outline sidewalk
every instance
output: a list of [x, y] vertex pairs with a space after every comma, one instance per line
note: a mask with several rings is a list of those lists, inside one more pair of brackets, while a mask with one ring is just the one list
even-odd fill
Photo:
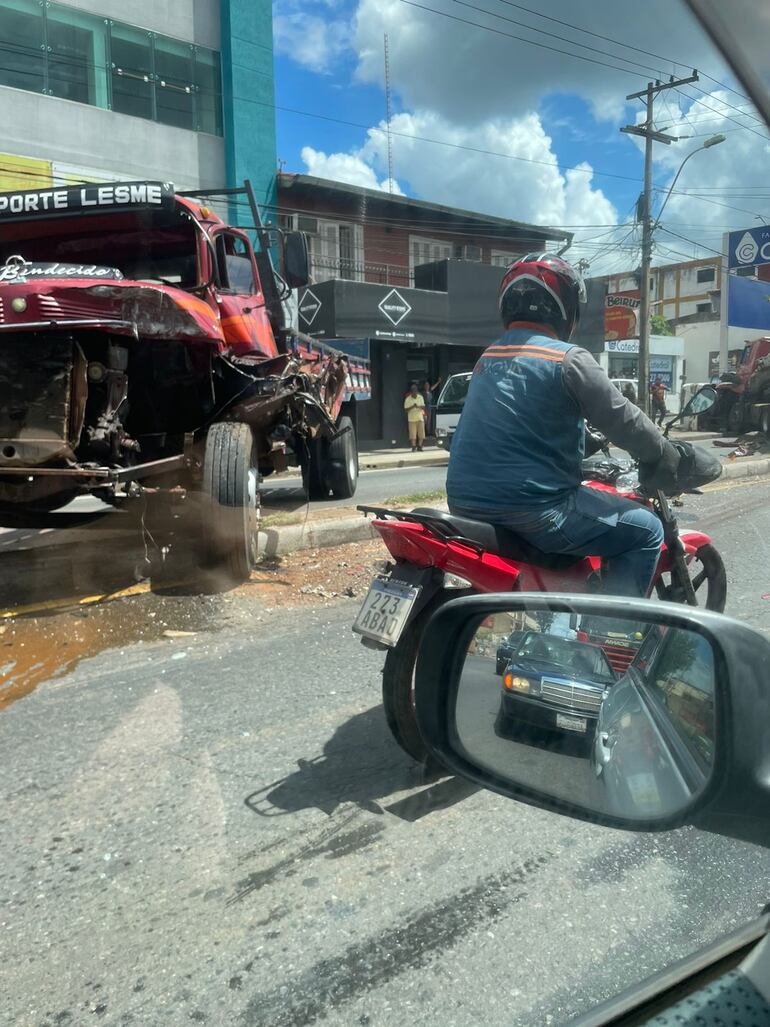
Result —
[[[342, 544], [377, 537], [369, 521], [356, 511], [353, 502], [350, 507], [324, 509], [322, 503], [297, 512], [297, 520], [272, 527], [266, 525], [260, 533], [260, 550], [263, 555], [275, 557], [300, 549]], [[770, 475], [770, 443], [765, 443], [764, 451], [748, 457], [729, 458], [730, 448], [714, 448], [710, 442], [723, 437], [718, 433], [702, 432], [671, 432], [672, 440], [699, 443], [719, 455], [725, 467], [721, 480]], [[448, 463], [448, 454], [441, 449], [434, 448], [420, 453], [412, 453], [410, 449], [401, 448], [386, 451], [362, 452], [359, 459], [361, 468], [374, 469], [419, 466], [437, 466]], [[446, 508], [445, 503], [434, 501], [430, 505], [437, 508]]]
[[[378, 470], [417, 466], [442, 466], [448, 464], [449, 454], [443, 447], [432, 446], [421, 452], [412, 452], [409, 447], [394, 447], [390, 449], [364, 450], [359, 452], [359, 465], [362, 470]], [[673, 430], [670, 437], [674, 441], [687, 441], [706, 444], [711, 440], [721, 438], [720, 434], [712, 432], [690, 432]]]
[[407, 447], [400, 448], [396, 447], [386, 450], [359, 451], [359, 465], [361, 470], [377, 470], [416, 466], [442, 466], [448, 464], [449, 454], [443, 447], [433, 446], [420, 452], [413, 452]]

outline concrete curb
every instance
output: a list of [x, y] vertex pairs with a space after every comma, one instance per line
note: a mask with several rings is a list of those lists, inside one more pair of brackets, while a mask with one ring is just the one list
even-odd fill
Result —
[[[259, 533], [259, 550], [261, 556], [274, 557], [285, 555], [295, 551], [337, 545], [376, 538], [378, 533], [372, 528], [371, 521], [363, 516], [359, 518], [352, 517], [328, 519], [264, 530]], [[725, 463], [721, 479], [735, 479], [754, 476], [770, 475], [770, 456], [764, 459]], [[435, 503], [435, 509], [446, 509], [446, 503]]]
[[318, 548], [377, 538], [377, 532], [371, 527], [371, 522], [362, 515], [358, 518], [339, 518], [310, 521], [304, 525], [300, 524], [268, 529], [259, 533], [259, 554], [264, 557], [276, 557], [300, 550]]
[[365, 470], [373, 470], [396, 469], [407, 467], [423, 467], [446, 466], [450, 455], [444, 451], [436, 454], [419, 454], [401, 457], [368, 457], [360, 459], [360, 469]]
[[770, 457], [757, 460], [747, 460], [738, 458], [734, 461], [724, 462], [724, 469], [721, 478], [732, 479], [752, 476], [757, 475], [766, 475], [770, 474]]

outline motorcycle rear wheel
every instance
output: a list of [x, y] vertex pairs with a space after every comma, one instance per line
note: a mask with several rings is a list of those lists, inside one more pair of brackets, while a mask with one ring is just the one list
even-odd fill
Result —
[[388, 651], [383, 670], [382, 696], [384, 709], [389, 729], [398, 745], [416, 761], [422, 763], [428, 758], [429, 754], [420, 734], [417, 722], [414, 698], [414, 675], [417, 656], [424, 629], [434, 612], [445, 603], [462, 595], [469, 595], [471, 591], [444, 589], [431, 599], [404, 631], [397, 645]]
[[[694, 559], [687, 567], [695, 592], [698, 605], [715, 612], [723, 612], [726, 604], [727, 586], [725, 566], [719, 553], [713, 545], [705, 544], [696, 551]], [[655, 580], [655, 587], [658, 598], [662, 600], [683, 603], [687, 602], [684, 589], [675, 579], [675, 573], [667, 572]]]

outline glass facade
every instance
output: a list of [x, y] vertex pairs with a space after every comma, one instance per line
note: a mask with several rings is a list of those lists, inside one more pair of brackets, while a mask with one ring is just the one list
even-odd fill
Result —
[[215, 51], [83, 12], [46, 0], [0, 0], [0, 84], [75, 101], [191, 130], [221, 135], [223, 127], [220, 55]]

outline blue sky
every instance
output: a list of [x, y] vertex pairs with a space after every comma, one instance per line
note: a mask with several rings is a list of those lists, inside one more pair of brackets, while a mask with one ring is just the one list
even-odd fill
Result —
[[[670, 147], [656, 146], [655, 182], [666, 188], [683, 158], [711, 133], [726, 132], [726, 143], [693, 156], [668, 204], [657, 242], [656, 262], [672, 261], [718, 249], [722, 230], [758, 223], [770, 209], [759, 188], [768, 156], [768, 135], [697, 25], [673, 0], [555, 0], [537, 10], [532, 0], [280, 0], [274, 5], [278, 155], [287, 168], [376, 188], [387, 184], [383, 51], [383, 34], [389, 37], [393, 107], [394, 188], [430, 200], [551, 226], [591, 226], [577, 232], [573, 255], [591, 259], [593, 272], [631, 267], [638, 258], [638, 231], [632, 225], [632, 209], [642, 185], [641, 142], [619, 132], [620, 125], [637, 120], [642, 107], [623, 98], [656, 77], [684, 76], [696, 65], [703, 75], [697, 84], [662, 95], [656, 107], [656, 125], [688, 138]], [[311, 113], [315, 118], [282, 111], [282, 107]]]

